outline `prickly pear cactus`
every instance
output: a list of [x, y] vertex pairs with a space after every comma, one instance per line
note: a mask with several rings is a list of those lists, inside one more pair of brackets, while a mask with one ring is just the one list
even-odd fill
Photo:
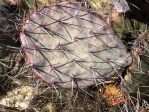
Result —
[[[148, 31], [145, 31], [140, 34], [139, 34], [137, 39], [133, 42], [132, 52], [133, 56], [133, 62], [131, 66], [129, 67], [129, 71], [127, 75], [124, 77], [126, 77], [125, 79], [127, 83], [127, 87], [131, 93], [135, 92], [139, 89], [137, 88], [141, 88], [140, 91], [141, 95], [146, 94], [148, 94], [149, 76], [149, 35]], [[144, 86], [146, 87], [143, 87]]]
[[44, 8], [32, 14], [23, 27], [24, 31], [20, 33], [20, 38], [22, 45], [22, 49], [26, 58], [26, 64], [30, 65], [35, 75], [36, 75], [51, 85], [61, 86], [65, 88], [84, 87], [96, 84], [99, 82], [103, 82], [107, 79], [114, 75], [115, 73], [119, 74], [120, 71], [123, 71], [123, 69], [131, 64], [132, 59], [130, 53], [127, 52], [125, 47], [117, 35], [115, 35], [111, 28], [105, 21], [100, 18], [94, 13], [81, 6], [81, 4], [77, 3], [68, 2], [64, 2], [53, 6], [53, 7]]

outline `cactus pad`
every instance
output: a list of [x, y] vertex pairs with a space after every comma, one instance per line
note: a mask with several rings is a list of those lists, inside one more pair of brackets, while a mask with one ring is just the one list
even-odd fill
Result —
[[117, 35], [115, 35], [110, 26], [106, 22], [91, 11], [86, 9], [78, 3], [67, 2], [63, 2], [58, 4], [51, 7], [47, 7], [33, 13], [27, 21], [23, 27], [24, 31], [20, 33], [20, 37], [22, 45], [22, 49], [26, 58], [26, 64], [30, 65], [34, 73], [35, 74], [50, 85], [55, 85], [66, 88], [82, 87], [86, 87], [95, 84], [99, 82], [104, 82], [104, 81], [120, 71], [125, 67], [130, 65], [132, 60], [130, 53], [127, 53], [126, 48], [121, 41]]

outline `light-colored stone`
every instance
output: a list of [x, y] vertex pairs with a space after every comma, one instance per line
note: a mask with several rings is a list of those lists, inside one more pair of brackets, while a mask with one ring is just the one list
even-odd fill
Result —
[[3, 105], [10, 107], [15, 107], [19, 109], [26, 109], [29, 105], [30, 102], [33, 97], [33, 96], [37, 94], [37, 92], [33, 87], [27, 86], [23, 86], [19, 87], [7, 93], [7, 94], [4, 98], [0, 100], [0, 104]]

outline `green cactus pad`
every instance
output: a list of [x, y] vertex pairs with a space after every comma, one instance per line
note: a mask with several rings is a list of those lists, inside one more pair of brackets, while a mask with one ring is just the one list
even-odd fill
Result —
[[26, 58], [26, 64], [30, 65], [35, 75], [36, 75], [49, 84], [58, 86], [66, 88], [85, 87], [96, 84], [99, 82], [103, 82], [111, 77], [116, 73], [119, 73], [122, 69], [131, 64], [132, 60], [130, 53], [127, 52], [126, 48], [121, 41], [117, 35], [115, 35], [110, 26], [106, 22], [91, 11], [83, 7], [78, 3], [64, 2], [59, 4], [58, 4], [51, 7], [47, 7], [32, 14], [24, 26], [24, 31], [20, 35], [22, 46], [23, 51]]

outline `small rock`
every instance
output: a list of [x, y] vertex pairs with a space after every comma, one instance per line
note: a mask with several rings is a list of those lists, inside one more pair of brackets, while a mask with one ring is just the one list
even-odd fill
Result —
[[17, 88], [12, 91], [8, 92], [6, 96], [1, 100], [0, 99], [0, 104], [5, 106], [12, 107], [12, 108], [15, 107], [19, 109], [26, 109], [29, 105], [30, 102], [33, 97], [33, 96], [37, 94], [37, 92], [33, 87], [27, 86], [22, 86], [18, 88]]

